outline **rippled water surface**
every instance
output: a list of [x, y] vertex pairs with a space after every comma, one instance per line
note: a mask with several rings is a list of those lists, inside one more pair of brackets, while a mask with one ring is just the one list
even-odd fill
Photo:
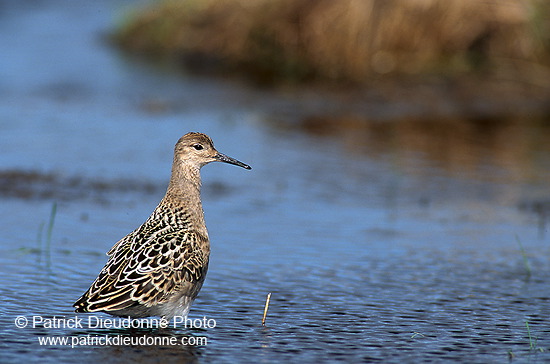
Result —
[[[105, 35], [130, 2], [0, 2], [0, 43], [4, 49], [0, 62], [0, 264], [1, 362], [39, 361], [44, 362], [274, 362], [278, 361], [417, 362], [449, 360], [471, 362], [550, 362], [550, 234], [550, 130], [548, 120], [469, 120], [373, 122], [291, 116], [301, 103], [291, 97], [250, 88], [233, 82], [191, 77], [127, 60], [106, 44]], [[144, 221], [163, 195], [169, 176], [173, 145], [181, 135], [191, 130], [209, 133], [219, 150], [253, 166], [252, 172], [218, 163], [203, 168], [203, 202], [213, 250], [207, 280], [189, 316], [216, 320], [214, 328], [141, 329], [46, 327], [32, 324], [33, 317], [75, 318], [71, 304], [84, 292], [106, 261], [105, 252], [119, 239]], [[207, 338], [206, 345], [39, 345], [39, 337], [85, 338], [89, 336]], [[273, 293], [265, 327], [260, 324], [267, 292]], [[25, 329], [15, 326], [18, 315], [31, 320]], [[77, 316], [87, 322], [89, 315]]]

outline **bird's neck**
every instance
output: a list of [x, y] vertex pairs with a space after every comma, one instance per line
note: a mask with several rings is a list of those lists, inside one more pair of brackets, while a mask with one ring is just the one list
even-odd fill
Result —
[[201, 187], [200, 167], [192, 165], [176, 160], [174, 160], [170, 182], [167, 191], [166, 196], [172, 198], [177, 201], [180, 201], [190, 207], [201, 207], [200, 191]]
[[200, 193], [201, 184], [200, 173], [200, 167], [187, 164], [183, 162], [175, 160], [172, 169], [172, 173], [169, 185], [164, 200], [160, 205], [167, 205], [184, 214], [188, 229], [192, 230], [202, 237], [199, 244], [209, 244], [208, 234], [205, 223]]

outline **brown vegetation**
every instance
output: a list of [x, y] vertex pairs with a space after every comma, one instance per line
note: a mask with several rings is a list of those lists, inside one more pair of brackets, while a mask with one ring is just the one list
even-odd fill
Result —
[[550, 74], [543, 65], [548, 59], [550, 25], [550, 6], [543, 0], [338, 0], [163, 0], [133, 16], [120, 30], [116, 38], [125, 48], [154, 55], [170, 56], [190, 61], [196, 66], [213, 65], [232, 70], [243, 70], [267, 81], [284, 79], [289, 80], [318, 79], [362, 83], [378, 75], [397, 74], [453, 73], [467, 71], [474, 71], [539, 80], [542, 76], [547, 80]]

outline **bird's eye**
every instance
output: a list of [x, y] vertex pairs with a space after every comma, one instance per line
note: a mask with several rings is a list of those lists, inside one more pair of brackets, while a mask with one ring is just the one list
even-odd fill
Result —
[[204, 147], [200, 144], [194, 144], [193, 147], [195, 150], [202, 150], [203, 148]]

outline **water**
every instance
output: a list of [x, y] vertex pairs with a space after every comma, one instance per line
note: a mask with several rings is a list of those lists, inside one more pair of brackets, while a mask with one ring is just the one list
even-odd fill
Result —
[[[372, 361], [393, 362], [457, 361], [478, 362], [544, 362], [550, 360], [550, 318], [548, 204], [550, 197], [550, 134], [547, 120], [447, 121], [443, 123], [411, 123], [406, 121], [366, 123], [367, 127], [338, 129], [343, 120], [290, 118], [288, 95], [255, 90], [231, 81], [180, 76], [124, 58], [104, 42], [104, 33], [131, 2], [70, 3], [47, 1], [26, 3], [2, 3], [0, 42], [6, 50], [0, 58], [0, 193], [1, 204], [0, 271], [2, 275], [0, 315], [2, 362], [116, 362], [125, 361], [180, 362]], [[219, 150], [252, 166], [252, 172], [217, 163], [203, 168], [203, 201], [212, 244], [211, 270], [189, 317], [215, 319], [216, 328], [139, 329], [15, 327], [16, 317], [73, 318], [72, 303], [83, 293], [106, 261], [105, 252], [119, 239], [143, 222], [162, 197], [169, 176], [173, 144], [190, 129], [210, 134]], [[173, 337], [179, 340], [207, 337], [207, 345], [39, 345], [39, 337], [89, 337]], [[267, 292], [273, 292], [265, 328], [260, 324]], [[50, 243], [46, 236], [53, 203], [58, 204]], [[90, 317], [110, 318], [106, 315], [79, 315], [85, 322]]]

